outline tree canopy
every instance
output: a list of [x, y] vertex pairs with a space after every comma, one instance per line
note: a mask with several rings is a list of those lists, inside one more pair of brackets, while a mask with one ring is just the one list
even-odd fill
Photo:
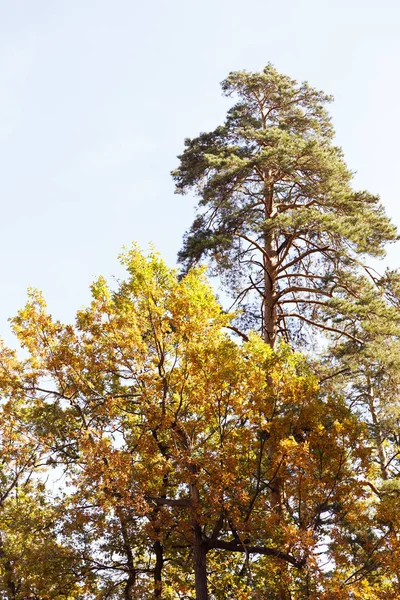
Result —
[[[352, 176], [333, 140], [334, 132], [325, 106], [331, 97], [281, 75], [269, 64], [262, 73], [232, 72], [222, 85], [225, 94], [238, 97], [222, 126], [187, 143], [174, 176], [179, 192], [197, 190], [200, 210], [181, 251], [184, 273], [168, 267], [154, 250], [145, 255], [135, 244], [120, 257], [127, 276], [112, 286], [101, 276], [91, 286], [91, 303], [77, 311], [75, 322], [67, 325], [50, 316], [43, 294], [32, 288], [26, 304], [10, 322], [23, 353], [0, 346], [0, 600], [397, 600], [400, 592], [399, 418], [400, 314], [400, 276], [396, 270], [379, 275], [364, 261], [384, 255], [385, 245], [398, 237], [376, 196], [352, 189]], [[220, 276], [235, 300], [230, 310], [222, 308], [208, 280], [203, 260]]]
[[[40, 293], [32, 291], [28, 302], [13, 321], [14, 330], [29, 354], [24, 363], [10, 362], [2, 380], [11, 402], [16, 393], [32, 440], [41, 440], [42, 463], [62, 464], [66, 481], [72, 488], [46, 509], [46, 499], [27, 498], [35, 507], [28, 520], [51, 536], [38, 550], [26, 550], [28, 564], [36, 565], [36, 551], [46, 564], [36, 598], [69, 598], [74, 585], [83, 588], [88, 598], [196, 598], [200, 600], [211, 598], [304, 598], [378, 598], [383, 585], [388, 595], [395, 582], [386, 565], [398, 551], [396, 520], [385, 521], [375, 518], [382, 506], [377, 490], [367, 430], [338, 394], [323, 390], [303, 357], [282, 343], [274, 350], [255, 332], [241, 346], [231, 338], [228, 328], [232, 317], [221, 310], [201, 269], [194, 269], [181, 279], [153, 253], [147, 258], [134, 248], [123, 256], [129, 277], [113, 292], [102, 277], [93, 284], [91, 306], [78, 312], [75, 327], [52, 320]], [[5, 572], [5, 592], [8, 598], [23, 598], [20, 592], [10, 593], [7, 589], [25, 589], [25, 575], [17, 567]], [[50, 530], [44, 525], [47, 510], [59, 512], [50, 518]], [[16, 535], [5, 529], [5, 545]], [[20, 480], [25, 497], [30, 487]], [[19, 561], [6, 554], [11, 565]], [[66, 572], [71, 579], [65, 591]]]

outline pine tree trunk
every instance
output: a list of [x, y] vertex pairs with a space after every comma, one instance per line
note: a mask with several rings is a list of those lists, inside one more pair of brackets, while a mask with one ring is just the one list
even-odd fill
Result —
[[207, 571], [206, 565], [207, 547], [202, 538], [202, 534], [200, 526], [197, 525], [194, 529], [193, 559], [194, 565], [196, 600], [208, 600]]
[[[264, 340], [273, 350], [277, 340], [277, 331], [278, 327], [276, 307], [277, 281], [277, 253], [274, 243], [275, 241], [273, 233], [267, 227], [264, 237], [264, 247], [265, 255], [263, 260], [264, 270], [264, 298], [263, 323], [264, 327], [263, 336]], [[266, 224], [271, 218], [274, 213], [274, 194], [273, 185], [271, 182], [271, 171], [267, 170], [264, 174], [264, 216]], [[282, 482], [278, 472], [271, 486], [270, 494], [271, 508], [281, 519], [283, 514], [282, 501]], [[284, 585], [278, 582], [278, 594], [280, 600], [288, 600], [287, 593]], [[270, 459], [273, 460], [275, 448], [270, 446], [268, 451]], [[283, 577], [288, 565], [284, 565], [280, 570]]]
[[369, 390], [368, 391], [368, 403], [373, 425], [373, 429], [375, 440], [377, 445], [378, 457], [381, 474], [383, 480], [388, 480], [388, 474], [386, 466], [386, 462], [387, 460], [383, 442], [381, 429], [378, 417], [376, 412], [374, 400], [374, 390], [372, 385], [370, 381], [368, 383]]
[[264, 299], [263, 322], [263, 340], [273, 348], [274, 348], [276, 341], [276, 312], [274, 304], [274, 291], [275, 283], [272, 278], [273, 274], [267, 261], [264, 261]]
[[[276, 251], [274, 247], [274, 237], [271, 231], [266, 230], [264, 237], [264, 248], [265, 254], [263, 257], [264, 279], [263, 316], [263, 337], [265, 342], [274, 348], [276, 340], [277, 328], [276, 301]], [[269, 170], [266, 170], [264, 184], [264, 217], [266, 222], [271, 218], [274, 209], [273, 202], [273, 189], [270, 183], [271, 174]]]

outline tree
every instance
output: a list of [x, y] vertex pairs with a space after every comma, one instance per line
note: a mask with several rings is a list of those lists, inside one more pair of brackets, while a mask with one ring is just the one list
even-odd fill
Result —
[[10, 600], [71, 600], [90, 590], [90, 577], [85, 576], [86, 584], [82, 584], [83, 565], [78, 554], [62, 535], [61, 524], [62, 507], [46, 490], [45, 482], [48, 451], [45, 438], [36, 435], [32, 407], [26, 401], [24, 390], [33, 373], [24, 369], [24, 363], [18, 360], [15, 353], [1, 345], [0, 350], [0, 387], [2, 398], [0, 413], [0, 436], [1, 450], [0, 473], [0, 598]]
[[[55, 460], [64, 462], [72, 487], [63, 533], [73, 539], [89, 575], [99, 576], [94, 598], [160, 598], [174, 600], [196, 596], [196, 600], [231, 598], [244, 600], [301, 598], [321, 599], [355, 597], [361, 588], [365, 598], [378, 598], [389, 559], [388, 536], [391, 550], [396, 547], [396, 529], [376, 519], [380, 499], [375, 495], [365, 429], [339, 396], [322, 393], [304, 358], [283, 344], [274, 350], [255, 333], [240, 346], [227, 333], [231, 316], [224, 314], [214, 297], [201, 269], [194, 269], [181, 279], [154, 254], [147, 259], [135, 248], [122, 259], [130, 274], [114, 293], [101, 277], [92, 287], [93, 303], [78, 313], [75, 327], [52, 320], [41, 296], [35, 291], [13, 322], [20, 341], [29, 352], [25, 378], [16, 388], [33, 404], [32, 424], [53, 450]], [[384, 582], [388, 594], [393, 587], [390, 573]], [[374, 529], [373, 539], [364, 532]], [[327, 536], [336, 543], [327, 546]], [[323, 561], [332, 566], [328, 573]]]
[[245, 308], [243, 322], [246, 327], [258, 323], [265, 341], [274, 347], [279, 336], [291, 342], [296, 341], [302, 326], [321, 329], [332, 334], [358, 341], [358, 322], [348, 314], [338, 322], [337, 314], [342, 303], [368, 297], [371, 289], [370, 270], [361, 265], [366, 256], [379, 257], [384, 254], [384, 245], [397, 239], [396, 230], [385, 214], [378, 198], [367, 192], [355, 192], [351, 186], [352, 175], [345, 164], [341, 150], [333, 144], [334, 131], [325, 105], [332, 98], [306, 84], [299, 84], [268, 65], [261, 73], [232, 72], [222, 84], [224, 95], [238, 97], [238, 101], [228, 112], [225, 123], [213, 131], [185, 141], [186, 146], [174, 175], [177, 192], [184, 193], [193, 190], [199, 195], [199, 214], [185, 238], [180, 257], [186, 268], [207, 257], [226, 283], [237, 304]]

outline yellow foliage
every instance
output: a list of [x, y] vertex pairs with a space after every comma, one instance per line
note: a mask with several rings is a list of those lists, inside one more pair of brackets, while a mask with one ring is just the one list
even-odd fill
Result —
[[[323, 395], [304, 357], [283, 344], [274, 352], [254, 332], [244, 344], [235, 343], [227, 330], [231, 317], [223, 313], [201, 269], [194, 269], [181, 279], [153, 252], [146, 258], [135, 246], [121, 257], [130, 277], [113, 292], [102, 277], [93, 284], [91, 306], [78, 312], [75, 326], [53, 322], [39, 293], [31, 292], [28, 303], [13, 322], [15, 331], [30, 357], [23, 365], [3, 351], [14, 365], [0, 382], [7, 395], [22, 398], [36, 437], [64, 464], [70, 488], [60, 518], [66, 540], [73, 539], [85, 551], [82, 559], [89, 566], [85, 576], [96, 596], [147, 598], [154, 597], [153, 572], [159, 543], [164, 556], [162, 598], [173, 600], [193, 595], [192, 552], [200, 529], [207, 555], [211, 598], [245, 600], [273, 597], [278, 588], [290, 598], [322, 600], [346, 598], [378, 598], [383, 588], [388, 599], [395, 585], [386, 573], [398, 564], [397, 513], [364, 482], [372, 473], [365, 430], [340, 397]], [[383, 512], [390, 516], [390, 527], [383, 522]], [[51, 552], [70, 552], [55, 545]]]

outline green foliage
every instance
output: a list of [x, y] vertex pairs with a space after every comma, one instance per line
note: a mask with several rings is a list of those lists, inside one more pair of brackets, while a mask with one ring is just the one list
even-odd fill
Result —
[[[293, 342], [299, 332], [299, 324], [315, 326], [330, 331], [347, 332], [352, 330], [351, 320], [344, 318], [339, 327], [328, 327], [332, 312], [338, 311], [336, 299], [349, 301], [362, 295], [356, 290], [362, 280], [367, 287], [368, 282], [358, 268], [365, 256], [383, 257], [385, 244], [398, 238], [377, 197], [367, 192], [354, 191], [351, 186], [352, 175], [344, 162], [342, 151], [332, 143], [334, 132], [325, 105], [331, 98], [305, 84], [299, 84], [268, 66], [260, 73], [235, 72], [222, 83], [223, 94], [237, 97], [238, 101], [228, 112], [225, 123], [214, 131], [186, 141], [178, 169], [173, 172], [178, 193], [193, 191], [199, 196], [199, 214], [185, 238], [180, 257], [186, 268], [208, 257], [217, 273], [221, 275], [238, 304], [244, 306], [247, 297], [247, 314], [251, 322], [261, 319], [261, 329], [265, 339], [273, 345], [279, 334]], [[359, 284], [349, 286], [351, 278]]]

